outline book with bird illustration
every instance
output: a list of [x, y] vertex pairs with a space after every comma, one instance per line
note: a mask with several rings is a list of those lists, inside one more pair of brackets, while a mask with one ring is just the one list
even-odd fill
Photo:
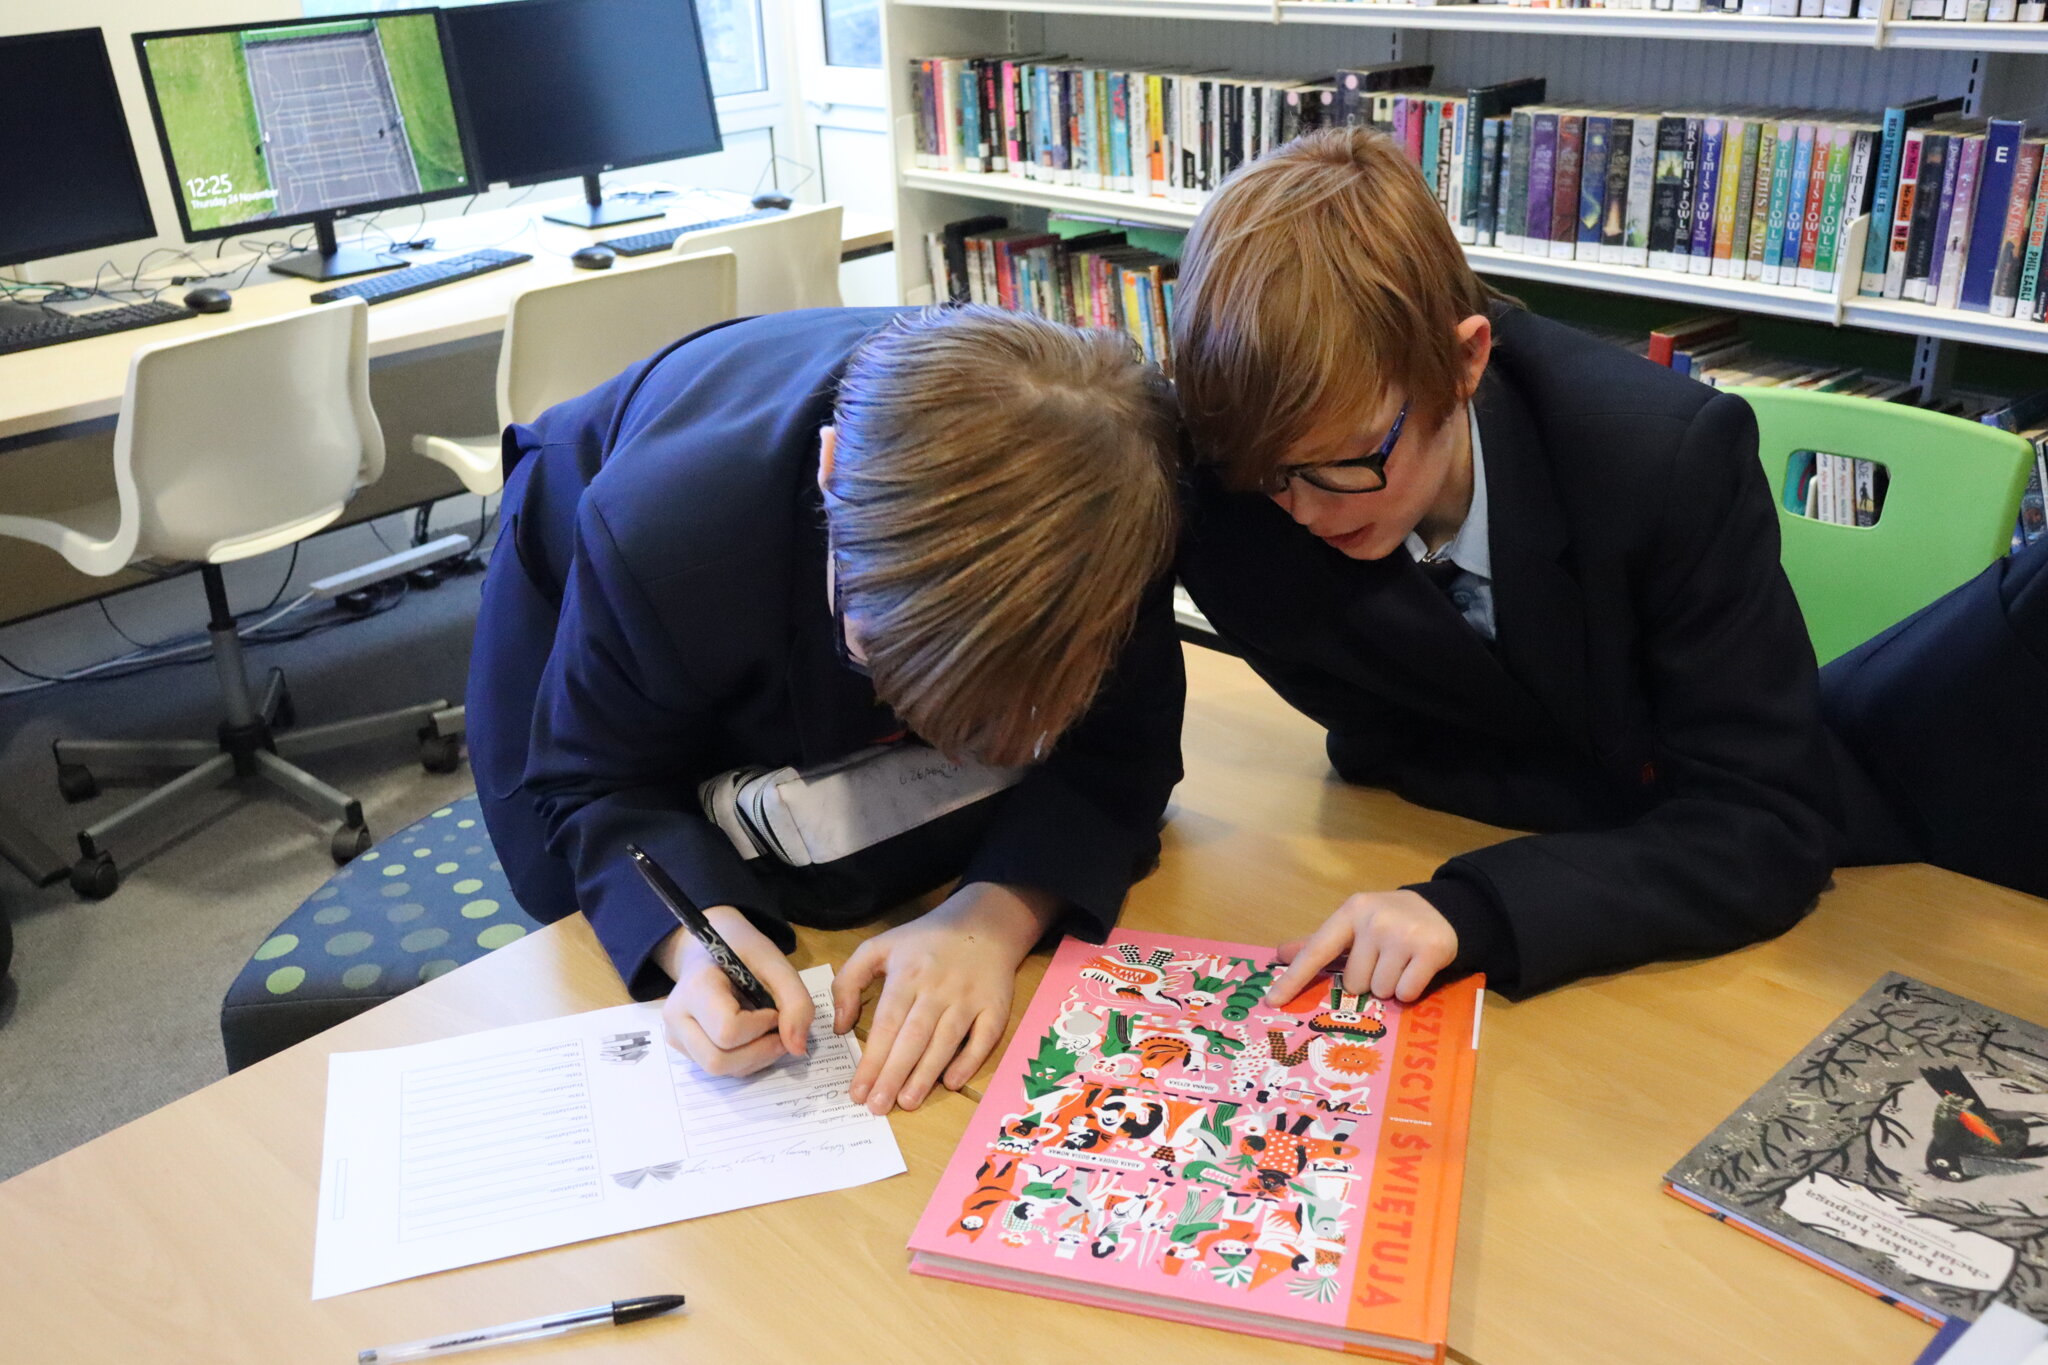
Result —
[[1896, 973], [1886, 975], [1666, 1175], [1666, 1191], [1928, 1321], [1973, 1320], [1994, 1302], [2004, 1301], [2038, 1318], [2048, 1316], [2048, 1030]]
[[1118, 930], [1100, 947], [1069, 938], [1059, 947], [910, 1241], [913, 1272], [1401, 1360], [1442, 1361], [1483, 984], [1477, 976], [1442, 987], [1412, 1006], [1347, 994], [1326, 974], [1284, 1003], [1266, 998], [1282, 969], [1269, 948]]

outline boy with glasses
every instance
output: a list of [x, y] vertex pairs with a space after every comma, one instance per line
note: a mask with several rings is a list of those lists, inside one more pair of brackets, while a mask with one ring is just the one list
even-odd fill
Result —
[[[1176, 382], [1196, 460], [1178, 569], [1197, 606], [1284, 698], [1327, 728], [1329, 757], [1341, 777], [1497, 825], [1537, 832], [1454, 858], [1425, 883], [1355, 894], [1310, 939], [1281, 948], [1292, 964], [1272, 993], [1285, 999], [1325, 965], [1346, 958], [1346, 987], [1413, 1001], [1440, 972], [1478, 969], [1513, 996], [1657, 959], [1722, 952], [1787, 929], [1811, 906], [1838, 862], [1931, 858], [2045, 892], [2042, 786], [1933, 813], [1900, 799], [1893, 751], [1923, 753], [1886, 671], [1968, 624], [1947, 607], [1879, 661], [1859, 651], [1830, 669], [1883, 695], [1828, 716], [1801, 614], [1780, 566], [1777, 526], [1747, 404], [1523, 310], [1474, 276], [1429, 188], [1389, 138], [1350, 128], [1311, 134], [1251, 164], [1224, 184], [1196, 222], [1182, 259], [1175, 326]], [[1977, 612], [2033, 621], [2034, 652], [2010, 651], [2001, 682], [2048, 679], [2048, 581], [2039, 554], [1978, 594]], [[1962, 788], [1995, 790], [1971, 758], [2010, 744], [1954, 748]]]

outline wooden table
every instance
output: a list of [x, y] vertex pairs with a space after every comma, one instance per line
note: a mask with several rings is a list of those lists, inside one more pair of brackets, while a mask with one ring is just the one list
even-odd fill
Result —
[[[1095, 1359], [1329, 1361], [1328, 1353], [908, 1275], [902, 1245], [971, 1111], [968, 1098], [944, 1093], [893, 1122], [910, 1174], [857, 1189], [692, 1221], [312, 1302], [308, 1301], [326, 1053], [416, 1041], [620, 1002], [621, 988], [580, 920], [568, 920], [0, 1186], [0, 1324], [39, 1361], [344, 1361], [360, 1347], [615, 1297], [678, 1288], [693, 1298], [691, 1319], [506, 1350], [492, 1360], [777, 1362], [835, 1358], [962, 1363]], [[1483, 1364], [1908, 1361], [1930, 1335], [1926, 1327], [1661, 1195], [1657, 1176], [1887, 968], [1896, 967], [1999, 1007], [2042, 1018], [2048, 967], [2048, 909], [2040, 901], [1923, 867], [1846, 871], [1812, 918], [1780, 940], [1716, 960], [1648, 969], [1487, 1010], [1451, 1329], [1454, 1357]], [[1177, 932], [1271, 942], [1309, 930], [1346, 890], [1408, 882], [1499, 831], [1329, 782], [1317, 730], [1279, 704], [1237, 660], [1191, 648], [1187, 766], [1160, 871], [1134, 891], [1126, 923]], [[859, 933], [804, 934], [798, 964], [842, 960]]]
[[[589, 231], [543, 221], [544, 203], [431, 221], [422, 230], [438, 242], [434, 251], [409, 254], [406, 259], [422, 263], [490, 245], [533, 255], [530, 262], [372, 307], [368, 341], [372, 360], [501, 332], [512, 297], [528, 288], [586, 275], [567, 259], [578, 248], [600, 239], [662, 228], [662, 220]], [[247, 286], [235, 288], [231, 311], [17, 353], [0, 359], [0, 440], [71, 428], [118, 414], [131, 356], [140, 345], [195, 335], [308, 307], [311, 294], [331, 284], [273, 274], [259, 264], [247, 277]], [[842, 254], [853, 258], [892, 244], [893, 228], [882, 220], [847, 213], [842, 220]], [[749, 211], [744, 195], [692, 190], [670, 203], [672, 221]], [[613, 270], [636, 270], [668, 260], [666, 252], [618, 258]], [[228, 285], [241, 278], [239, 270], [213, 284]], [[205, 243], [190, 248], [202, 261], [207, 259]], [[185, 291], [171, 288], [163, 296], [174, 301]], [[394, 229], [403, 215], [386, 215]]]

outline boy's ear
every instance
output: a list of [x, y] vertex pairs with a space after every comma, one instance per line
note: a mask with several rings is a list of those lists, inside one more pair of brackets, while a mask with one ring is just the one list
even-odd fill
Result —
[[836, 430], [834, 426], [826, 425], [819, 430], [819, 464], [817, 480], [821, 492], [826, 490], [833, 469], [836, 452]]
[[1468, 398], [1475, 392], [1490, 360], [1492, 341], [1491, 321], [1485, 314], [1474, 314], [1463, 319], [1456, 328], [1463, 362], [1463, 393]]

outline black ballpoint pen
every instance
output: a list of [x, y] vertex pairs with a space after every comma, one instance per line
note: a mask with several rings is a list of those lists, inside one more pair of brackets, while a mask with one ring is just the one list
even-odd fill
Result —
[[683, 1306], [685, 1296], [673, 1294], [619, 1300], [585, 1309], [359, 1351], [359, 1365], [396, 1365], [484, 1347], [540, 1339], [592, 1327], [625, 1324], [664, 1314]]
[[643, 878], [678, 921], [703, 947], [728, 978], [742, 1004], [751, 1009], [774, 1009], [774, 999], [699, 909], [687, 899], [666, 872], [639, 845], [627, 843], [626, 851]]

